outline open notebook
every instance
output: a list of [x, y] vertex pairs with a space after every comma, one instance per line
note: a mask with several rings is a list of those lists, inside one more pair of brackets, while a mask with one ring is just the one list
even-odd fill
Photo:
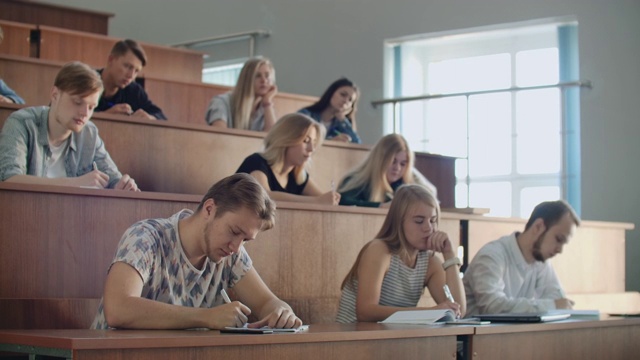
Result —
[[500, 323], [500, 322], [517, 323], [537, 323], [561, 320], [569, 318], [572, 315], [568, 313], [548, 313], [545, 312], [541, 313], [511, 313], [489, 314], [476, 315], [474, 316], [484, 321], [488, 321]]
[[449, 309], [442, 310], [438, 309], [436, 310], [414, 310], [398, 311], [379, 323], [388, 324], [407, 324], [424, 325], [433, 324], [437, 322], [455, 321], [455, 313]]

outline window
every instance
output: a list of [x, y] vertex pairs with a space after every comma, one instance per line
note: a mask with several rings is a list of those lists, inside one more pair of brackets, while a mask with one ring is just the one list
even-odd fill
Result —
[[231, 86], [235, 86], [239, 75], [244, 63], [243, 61], [237, 63], [226, 65], [217, 66], [213, 65], [203, 69], [203, 73], [202, 82], [207, 83], [221, 85]]
[[385, 112], [385, 129], [388, 133], [395, 129], [405, 136], [413, 150], [458, 157], [456, 164], [456, 206], [490, 208], [490, 215], [527, 217], [538, 202], [565, 197], [579, 211], [579, 141], [579, 114], [577, 96], [567, 98], [567, 93], [578, 89], [561, 86], [564, 82], [577, 81], [577, 22], [565, 19], [451, 33], [427, 35], [388, 41], [385, 57], [385, 96], [391, 98], [436, 95], [426, 100], [398, 102], [394, 112], [389, 109]]

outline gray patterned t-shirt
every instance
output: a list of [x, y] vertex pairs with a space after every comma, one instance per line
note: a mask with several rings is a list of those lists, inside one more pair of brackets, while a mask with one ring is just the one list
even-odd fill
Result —
[[[122, 237], [112, 264], [116, 262], [125, 262], [137, 270], [143, 281], [141, 297], [174, 305], [210, 308], [224, 303], [219, 290], [233, 287], [252, 266], [252, 261], [242, 246], [238, 253], [226, 258], [217, 265], [212, 259], [207, 259], [202, 269], [196, 269], [188, 260], [184, 252], [178, 232], [178, 221], [193, 215], [192, 210], [183, 210], [166, 219], [151, 219], [140, 221], [129, 228]], [[102, 299], [92, 326], [93, 329], [105, 329], [109, 328], [104, 316], [103, 299]]]

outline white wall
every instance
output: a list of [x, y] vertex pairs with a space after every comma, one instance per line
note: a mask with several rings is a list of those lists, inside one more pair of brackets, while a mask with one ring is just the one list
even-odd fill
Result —
[[[363, 89], [359, 115], [359, 128], [365, 142], [374, 143], [382, 133], [382, 111], [374, 109], [368, 103], [383, 96], [383, 43], [385, 39], [420, 33], [427, 33], [575, 14], [579, 22], [580, 78], [593, 81], [594, 89], [582, 91], [581, 104], [582, 176], [582, 218], [590, 220], [633, 222], [640, 226], [640, 196], [638, 190], [640, 147], [640, 120], [637, 109], [640, 80], [640, 2], [636, 0], [445, 0], [402, 0], [398, 1], [364, 0], [191, 0], [174, 1], [153, 0], [61, 0], [48, 2], [114, 13], [109, 35], [134, 38], [141, 41], [168, 44], [212, 36], [258, 29], [270, 30], [273, 35], [259, 42], [258, 53], [272, 58], [278, 73], [278, 85], [282, 91], [319, 96], [329, 83], [340, 76], [348, 76]], [[627, 251], [627, 285], [630, 290], [640, 290], [640, 230], [629, 232]]]

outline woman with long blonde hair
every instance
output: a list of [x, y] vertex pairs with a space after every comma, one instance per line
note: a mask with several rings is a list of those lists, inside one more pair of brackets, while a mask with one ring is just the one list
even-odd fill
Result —
[[205, 118], [209, 125], [215, 126], [258, 131], [267, 131], [275, 124], [276, 118], [273, 103], [277, 90], [275, 83], [275, 71], [269, 59], [263, 58], [254, 58], [245, 62], [238, 78], [237, 84], [231, 92], [219, 95], [213, 97], [208, 107]]
[[[450, 309], [460, 316], [464, 315], [466, 308], [466, 299], [459, 271], [460, 261], [457, 257], [453, 244], [446, 233], [438, 230], [440, 210], [437, 200], [426, 187], [416, 184], [402, 185], [396, 193], [383, 224], [375, 239], [366, 244], [359, 253], [352, 268], [343, 281], [337, 321], [343, 323], [380, 321], [401, 310], [438, 309]], [[437, 305], [433, 307], [416, 307], [425, 287]], [[455, 302], [448, 299], [443, 286], [448, 285]], [[444, 263], [439, 257], [435, 253], [440, 253], [444, 259]]]
[[314, 151], [321, 146], [324, 136], [325, 128], [304, 114], [288, 114], [279, 119], [264, 139], [264, 151], [260, 153], [255, 153], [246, 158], [236, 172], [251, 174], [266, 189], [272, 199], [279, 201], [291, 201], [337, 205], [341, 196], [336, 191], [322, 192], [310, 177], [307, 171], [307, 167]]
[[420, 183], [428, 187], [435, 194], [435, 187], [423, 176], [413, 169], [414, 155], [404, 137], [398, 134], [390, 134], [381, 138], [372, 149], [365, 160], [342, 179], [339, 186], [338, 191], [341, 195], [340, 205], [351, 205], [373, 207], [388, 206], [396, 189], [404, 184]]

